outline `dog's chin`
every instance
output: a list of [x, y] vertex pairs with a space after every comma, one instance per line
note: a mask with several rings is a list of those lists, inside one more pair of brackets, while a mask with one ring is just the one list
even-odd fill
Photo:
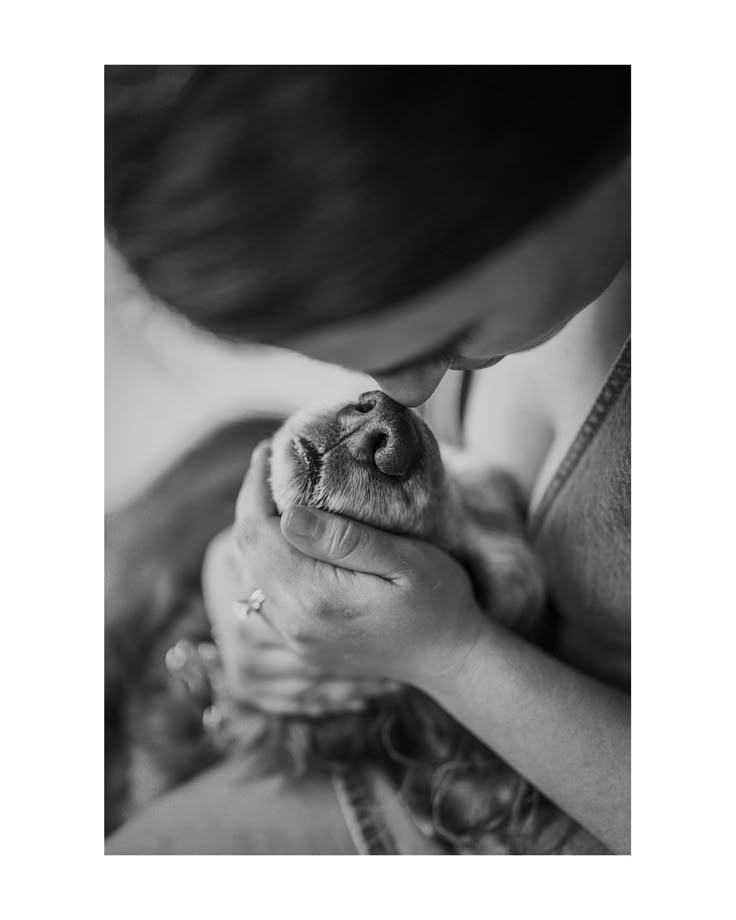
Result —
[[444, 472], [435, 439], [424, 423], [417, 419], [417, 428], [422, 444], [420, 461], [409, 475], [400, 479], [384, 475], [372, 464], [356, 462], [344, 444], [344, 433], [337, 418], [338, 409], [317, 413], [301, 412], [290, 418], [274, 436], [271, 455], [271, 490], [279, 514], [292, 504], [307, 505], [346, 516], [387, 530], [430, 538], [436, 535], [444, 504]]

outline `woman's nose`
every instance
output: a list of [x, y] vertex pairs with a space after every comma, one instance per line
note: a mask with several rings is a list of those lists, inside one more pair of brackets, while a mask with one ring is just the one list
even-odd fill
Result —
[[389, 476], [403, 478], [410, 474], [419, 459], [421, 445], [416, 429], [407, 410], [379, 390], [362, 394], [358, 402], [342, 411], [340, 416], [347, 418], [352, 429], [345, 442], [347, 450], [356, 461], [373, 464], [381, 472]]
[[389, 397], [407, 407], [416, 407], [426, 402], [438, 386], [449, 367], [449, 359], [442, 358], [424, 362], [397, 373], [373, 375], [375, 380], [381, 388]]

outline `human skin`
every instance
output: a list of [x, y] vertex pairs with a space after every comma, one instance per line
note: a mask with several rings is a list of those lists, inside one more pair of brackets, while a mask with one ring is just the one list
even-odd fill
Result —
[[536, 346], [559, 331], [573, 317], [606, 290], [630, 256], [630, 165], [628, 159], [568, 206], [494, 254], [474, 270], [417, 300], [383, 313], [335, 324], [286, 340], [283, 344], [312, 357], [370, 373], [388, 395], [406, 406], [418, 406], [427, 400], [448, 370], [477, 370], [510, 355]]
[[[315, 674], [348, 680], [397, 680], [421, 687], [616, 853], [629, 851], [630, 720], [628, 696], [578, 672], [488, 620], [475, 605], [465, 571], [442, 551], [414, 539], [395, 537], [334, 515], [289, 508], [280, 520], [273, 513], [266, 485], [266, 453], [256, 453], [239, 500], [233, 546], [239, 555], [237, 581], [241, 597], [259, 586], [267, 598], [261, 616], [291, 660]], [[507, 354], [530, 348], [557, 332], [606, 289], [629, 255], [629, 164], [623, 164], [567, 208], [494, 255], [476, 271], [428, 297], [385, 314], [316, 331], [285, 343], [307, 354], [371, 372], [383, 390], [399, 402], [417, 406], [427, 399], [448, 369], [479, 368]], [[220, 647], [225, 661], [236, 662], [254, 646], [242, 633]], [[236, 683], [248, 669], [231, 665], [229, 672]], [[209, 611], [216, 625], [228, 615], [223, 608]]]

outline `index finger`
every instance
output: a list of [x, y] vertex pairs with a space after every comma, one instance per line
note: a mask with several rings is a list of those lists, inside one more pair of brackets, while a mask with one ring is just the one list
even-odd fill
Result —
[[274, 504], [268, 479], [270, 468], [270, 441], [266, 440], [259, 443], [252, 453], [250, 464], [236, 502], [235, 515], [237, 520], [270, 517], [277, 514], [277, 510]]

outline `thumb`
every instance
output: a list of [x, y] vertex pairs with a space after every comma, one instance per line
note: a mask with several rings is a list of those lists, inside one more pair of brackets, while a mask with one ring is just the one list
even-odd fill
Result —
[[281, 516], [281, 532], [294, 547], [311, 557], [342, 568], [391, 579], [398, 575], [401, 565], [400, 543], [402, 538], [338, 515], [302, 506], [293, 506]]

